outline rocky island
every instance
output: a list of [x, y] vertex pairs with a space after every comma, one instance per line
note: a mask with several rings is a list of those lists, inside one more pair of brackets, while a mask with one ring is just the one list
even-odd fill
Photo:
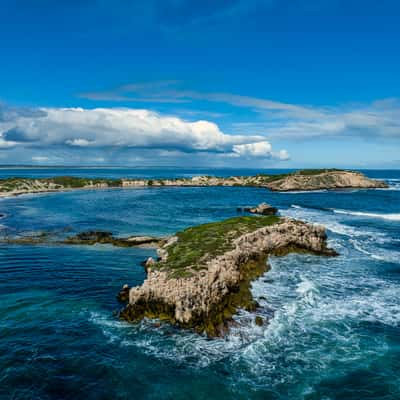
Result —
[[290, 252], [304, 252], [328, 256], [336, 255], [335, 251], [327, 247], [325, 228], [291, 219], [274, 216], [242, 216], [189, 228], [168, 239], [158, 250], [159, 259], [156, 261], [151, 258], [146, 263], [147, 277], [141, 286], [130, 288], [124, 286], [119, 297], [124, 300], [129, 299], [128, 303], [119, 316], [128, 321], [135, 322], [145, 318], [158, 318], [184, 328], [190, 328], [210, 336], [219, 336], [224, 334], [228, 328], [233, 316], [239, 308], [254, 310], [257, 306], [251, 295], [250, 287], [251, 281], [260, 276], [268, 269], [267, 260], [268, 255], [284, 255]]
[[0, 197], [5, 197], [31, 193], [66, 191], [80, 189], [128, 188], [149, 187], [161, 187], [165, 186], [174, 187], [221, 186], [238, 186], [259, 187], [281, 192], [290, 191], [300, 191], [346, 189], [356, 188], [360, 189], [379, 188], [388, 188], [387, 184], [383, 181], [371, 179], [359, 172], [333, 169], [319, 169], [315, 170], [302, 170], [284, 174], [260, 174], [253, 176], [237, 176], [227, 177], [197, 176], [190, 178], [158, 179], [119, 179], [87, 178], [63, 176], [48, 178], [8, 178], [0, 180]]

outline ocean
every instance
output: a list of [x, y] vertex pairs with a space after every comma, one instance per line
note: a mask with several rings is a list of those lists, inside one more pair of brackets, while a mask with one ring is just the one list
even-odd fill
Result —
[[[118, 248], [109, 246], [13, 245], [0, 244], [0, 399], [184, 399], [203, 400], [246, 399], [400, 400], [400, 170], [365, 170], [366, 176], [387, 180], [390, 189], [275, 193], [259, 188], [227, 187], [110, 189], [27, 195], [0, 200], [0, 233], [24, 233], [42, 231], [58, 231], [108, 230], [117, 235], [169, 235], [184, 228], [237, 215], [237, 207], [267, 202], [279, 208], [280, 214], [327, 226], [329, 245], [340, 253], [339, 257], [331, 258], [300, 254], [270, 258], [271, 270], [252, 284], [252, 293], [261, 306], [255, 313], [240, 311], [235, 318], [238, 322], [224, 338], [212, 339], [150, 320], [134, 325], [119, 320], [116, 314], [120, 308], [115, 296], [123, 284], [138, 285], [146, 278], [140, 262], [156, 253], [152, 249]], [[200, 175], [247, 175], [266, 171], [254, 170], [211, 170], [94, 168], [1, 168], [0, 177], [20, 176], [39, 177], [62, 175], [115, 178], [122, 177], [142, 177], [151, 178]], [[260, 327], [254, 323], [254, 315], [262, 315], [269, 322]]]

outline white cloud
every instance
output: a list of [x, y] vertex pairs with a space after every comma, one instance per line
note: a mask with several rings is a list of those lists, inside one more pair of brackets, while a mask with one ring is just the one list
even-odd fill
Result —
[[315, 116], [320, 114], [320, 111], [314, 108], [266, 99], [228, 93], [201, 92], [197, 91], [176, 89], [175, 86], [181, 82], [176, 81], [160, 81], [156, 82], [150, 82], [130, 84], [124, 85], [107, 91], [80, 93], [79, 97], [97, 101], [136, 102], [172, 103], [181, 103], [196, 100], [229, 104], [233, 106], [249, 108], [264, 111], [268, 111], [281, 112], [286, 114], [302, 116]]
[[286, 151], [288, 150], [282, 149], [284, 150], [280, 150], [278, 154], [275, 156], [279, 159], [283, 161], [289, 160], [290, 158], [290, 156], [288, 152]]
[[72, 108], [41, 108], [37, 114], [31, 115], [20, 115], [16, 114], [14, 119], [6, 122], [0, 122], [0, 147], [25, 146], [47, 148], [54, 146], [63, 146], [81, 148], [123, 148], [154, 148], [170, 152], [187, 152], [235, 153], [239, 155], [260, 157], [264, 156], [268, 157], [272, 150], [271, 146], [262, 135], [230, 135], [222, 132], [217, 124], [205, 120], [187, 121], [177, 117], [164, 115], [144, 109], [98, 108], [94, 109]]
[[43, 156], [32, 156], [32, 161], [39, 162], [48, 161], [49, 159], [49, 157]]
[[90, 145], [91, 143], [92, 142], [86, 139], [80, 138], [75, 138], [77, 139], [69, 140], [71, 139], [66, 140], [66, 142], [65, 143], [72, 146], [85, 147]]
[[[269, 99], [226, 93], [210, 93], [179, 89], [179, 82], [173, 81], [166, 81], [162, 82], [151, 82], [126, 85], [102, 93], [110, 101], [115, 100], [115, 96], [124, 96], [124, 100], [164, 102], [193, 101], [197, 100], [218, 103], [224, 103], [234, 107], [249, 109], [251, 122], [238, 122], [231, 124], [234, 131], [241, 134], [244, 129], [254, 132], [258, 131], [270, 138], [303, 138], [332, 137], [350, 135], [360, 137], [381, 137], [400, 138], [400, 103], [398, 99], [384, 99], [366, 105], [354, 104], [332, 107], [292, 104]], [[99, 93], [94, 92], [81, 95], [83, 97], [94, 99], [98, 99]], [[254, 119], [254, 113], [259, 114]]]
[[240, 157], [255, 158], [265, 158], [269, 159], [272, 158], [284, 161], [290, 159], [289, 153], [285, 150], [281, 150], [277, 153], [273, 153], [271, 144], [267, 141], [263, 141], [261, 142], [251, 143], [236, 145], [233, 146], [233, 151], [232, 156]]
[[4, 140], [0, 135], [0, 149], [4, 149], [11, 148], [17, 145], [17, 142]]
[[233, 152], [240, 156], [251, 157], [259, 157], [268, 158], [272, 157], [272, 147], [270, 143], [266, 141], [261, 141], [263, 142], [241, 144], [233, 146]]

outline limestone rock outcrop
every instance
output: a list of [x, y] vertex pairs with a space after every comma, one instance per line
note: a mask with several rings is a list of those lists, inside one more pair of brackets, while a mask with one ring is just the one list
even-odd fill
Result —
[[352, 171], [336, 170], [328, 170], [318, 173], [310, 173], [300, 171], [286, 176], [281, 179], [272, 181], [268, 185], [268, 189], [275, 191], [299, 191], [322, 190], [345, 189], [356, 188], [360, 189], [377, 188], [387, 188], [388, 186], [385, 182], [368, 178], [361, 173]]
[[168, 248], [176, 239], [171, 239], [160, 249], [159, 254], [162, 260], [157, 264], [147, 266], [147, 278], [141, 286], [130, 288], [129, 303], [121, 313], [121, 317], [130, 321], [137, 321], [144, 317], [165, 319], [182, 327], [193, 328], [199, 332], [205, 332], [211, 336], [220, 335], [225, 331], [228, 323], [238, 307], [244, 307], [252, 302], [249, 288], [251, 280], [267, 270], [266, 258], [270, 254], [282, 255], [292, 251], [310, 252], [315, 254], [332, 256], [337, 253], [327, 247], [325, 228], [286, 218], [282, 218], [280, 222], [272, 225], [266, 226], [236, 238], [233, 242], [233, 249], [215, 257], [206, 262], [202, 268], [190, 272], [187, 276], [171, 277], [170, 271], [163, 268], [163, 263], [168, 263]]
[[224, 186], [239, 186], [262, 187], [275, 191], [301, 191], [325, 189], [370, 188], [388, 188], [386, 182], [368, 178], [360, 172], [337, 170], [322, 169], [320, 170], [305, 170], [282, 174], [261, 174], [253, 176], [237, 176], [227, 177], [197, 176], [189, 178], [159, 179], [92, 179], [75, 177], [31, 178], [14, 178], [0, 179], [0, 197], [6, 197], [29, 193], [55, 192], [59, 191], [104, 189], [121, 187], [126, 188], [153, 187], [185, 187]]

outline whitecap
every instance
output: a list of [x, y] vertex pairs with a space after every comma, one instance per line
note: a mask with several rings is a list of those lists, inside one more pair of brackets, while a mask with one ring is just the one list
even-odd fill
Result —
[[358, 241], [359, 240], [349, 239], [350, 243], [354, 246], [355, 249], [364, 254], [374, 259], [394, 263], [400, 263], [400, 252], [393, 251], [386, 249], [381, 249], [374, 246], [373, 243], [368, 243], [368, 250], [363, 247], [363, 244]]
[[377, 213], [365, 212], [348, 210], [338, 209], [332, 209], [333, 212], [337, 214], [341, 214], [357, 216], [363, 217], [378, 218], [394, 221], [400, 221], [400, 213], [387, 213], [389, 214]]
[[335, 190], [321, 189], [317, 189], [315, 190], [309, 190], [297, 191], [295, 190], [291, 191], [273, 192], [276, 194], [307, 194], [320, 193], [324, 193], [333, 191]]
[[381, 230], [371, 228], [367, 230], [365, 227], [357, 227], [346, 224], [342, 221], [338, 222], [338, 216], [341, 215], [349, 221], [352, 221], [352, 216], [344, 213], [334, 213], [332, 209], [327, 209], [307, 208], [303, 206], [293, 205], [288, 209], [283, 211], [282, 214], [291, 217], [322, 225], [329, 231], [344, 237], [355, 238], [361, 238], [374, 244], [382, 244], [399, 242], [399, 239], [396, 239]]

